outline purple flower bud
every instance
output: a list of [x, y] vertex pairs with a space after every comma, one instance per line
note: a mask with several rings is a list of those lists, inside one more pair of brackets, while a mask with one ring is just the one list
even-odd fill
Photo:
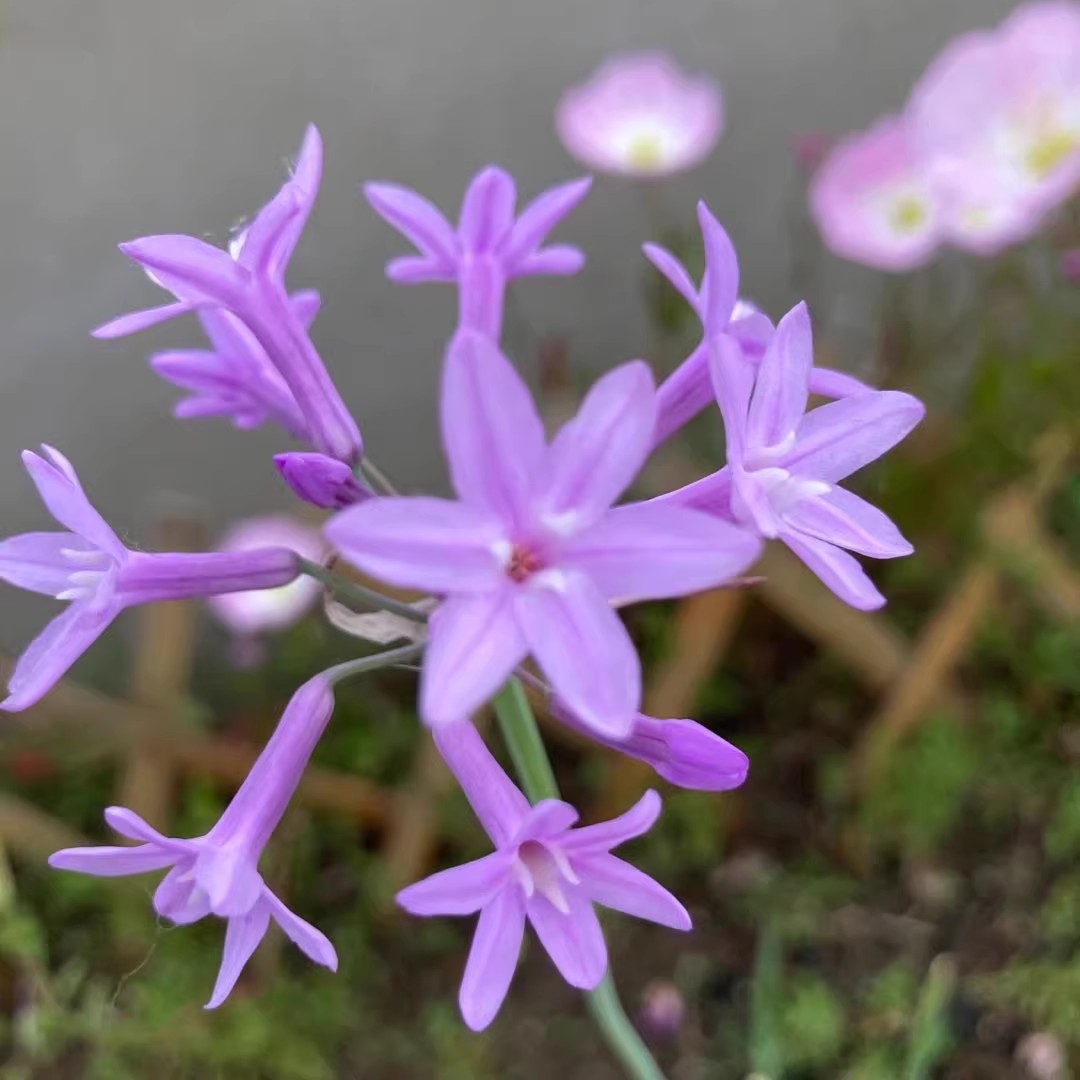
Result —
[[683, 997], [673, 983], [661, 980], [654, 980], [646, 985], [642, 993], [642, 1000], [639, 1016], [641, 1025], [650, 1035], [659, 1040], [670, 1040], [677, 1035], [685, 1019], [686, 1007]]
[[315, 506], [326, 509], [341, 509], [372, 497], [372, 493], [357, 480], [351, 468], [339, 460], [314, 452], [287, 452], [275, 455], [274, 463], [282, 478], [299, 498]]

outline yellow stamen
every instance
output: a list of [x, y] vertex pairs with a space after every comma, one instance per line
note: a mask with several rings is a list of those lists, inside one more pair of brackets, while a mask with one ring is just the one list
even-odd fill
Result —
[[633, 168], [641, 170], [650, 170], [659, 167], [663, 162], [663, 148], [661, 140], [657, 134], [644, 132], [634, 137], [627, 149], [627, 161]]
[[889, 217], [891, 225], [899, 233], [910, 233], [919, 229], [924, 223], [927, 217], [927, 209], [923, 201], [913, 196], [907, 196], [900, 199], [892, 206]]

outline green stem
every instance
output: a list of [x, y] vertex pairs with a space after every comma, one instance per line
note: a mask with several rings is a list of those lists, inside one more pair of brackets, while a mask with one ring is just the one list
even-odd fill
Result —
[[[534, 716], [520, 681], [512, 677], [492, 701], [501, 732], [524, 790], [531, 802], [559, 798], [559, 790]], [[597, 1025], [628, 1076], [634, 1080], [664, 1080], [663, 1075], [637, 1031], [633, 1027], [622, 1006], [609, 970], [595, 990], [586, 993], [588, 1007]]]
[[397, 666], [415, 659], [422, 654], [425, 644], [418, 643], [376, 653], [339, 664], [326, 670], [324, 674], [333, 685], [346, 678], [391, 666]]
[[300, 559], [301, 572], [321, 582], [336, 598], [349, 605], [363, 610], [380, 611], [389, 611], [411, 620], [422, 623], [427, 621], [428, 615], [411, 605], [394, 599], [354, 582], [348, 580], [322, 565], [305, 559]]

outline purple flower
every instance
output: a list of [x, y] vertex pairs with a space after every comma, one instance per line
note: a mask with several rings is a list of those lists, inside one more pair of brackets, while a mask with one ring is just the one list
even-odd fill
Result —
[[[309, 127], [292, 177], [244, 230], [234, 237], [228, 253], [191, 236], [167, 235], [146, 237], [121, 245], [121, 250], [144, 268], [151, 280], [175, 295], [177, 303], [120, 317], [95, 331], [95, 336], [109, 338], [125, 335], [195, 309], [225, 309], [249, 332], [238, 337], [235, 324], [218, 325], [210, 335], [215, 347], [214, 359], [184, 353], [154, 364], [167, 378], [195, 391], [207, 409], [212, 401], [217, 411], [233, 411], [240, 423], [267, 412], [291, 429], [296, 418], [278, 416], [266, 396], [266, 379], [261, 377], [238, 396], [236, 381], [271, 364], [292, 396], [286, 412], [295, 407], [303, 426], [300, 433], [316, 450], [348, 463], [358, 460], [363, 452], [359, 431], [333, 384], [306, 331], [317, 309], [317, 298], [304, 292], [289, 300], [283, 276], [317, 194], [322, 170], [322, 143], [316, 128]], [[281, 384], [272, 379], [276, 407], [282, 406]], [[222, 342], [214, 338], [221, 332], [230, 336]]]
[[912, 547], [883, 513], [836, 483], [888, 451], [914, 428], [926, 411], [918, 399], [897, 391], [872, 391], [847, 397], [806, 412], [813, 352], [811, 327], [806, 307], [801, 303], [782, 319], [756, 375], [735, 355], [737, 346], [729, 337], [719, 336], [710, 352], [710, 367], [725, 426], [728, 463], [722, 470], [658, 500], [663, 504], [687, 505], [710, 511], [752, 529], [763, 537], [780, 539], [836, 594], [856, 608], [872, 610], [886, 602], [855, 560], [844, 549], [875, 558], [893, 558], [911, 553]]
[[675, 786], [698, 791], [727, 791], [741, 786], [748, 774], [749, 760], [742, 751], [695, 721], [688, 719], [657, 719], [641, 713], [635, 714], [629, 733], [620, 738], [604, 735], [580, 721], [573, 712], [556, 700], [551, 700], [552, 715], [563, 724], [603, 745], [647, 764], [662, 778]]
[[956, 38], [930, 66], [912, 91], [909, 120], [942, 204], [950, 238], [957, 246], [988, 256], [1034, 233], [1047, 211], [1058, 206], [1080, 187], [1080, 6], [1052, 1], [1024, 5], [994, 31], [970, 33]]
[[[709, 370], [709, 341], [719, 335], [725, 335], [739, 346], [738, 352], [730, 351], [731, 356], [741, 355], [747, 366], [759, 363], [773, 334], [771, 321], [752, 305], [738, 298], [739, 270], [737, 255], [729, 236], [704, 203], [698, 203], [698, 219], [705, 245], [706, 267], [700, 288], [696, 287], [683, 265], [669, 252], [655, 244], [646, 244], [643, 249], [648, 259], [686, 300], [702, 322], [705, 335], [698, 347], [661, 385], [657, 391], [658, 415], [654, 444], [660, 444], [714, 400]], [[866, 391], [869, 387], [850, 376], [824, 368], [813, 368], [811, 374], [811, 392], [830, 397], [840, 397]]]
[[575, 829], [578, 813], [560, 800], [545, 800], [532, 807], [494, 759], [470, 723], [464, 722], [436, 732], [439, 747], [496, 849], [491, 855], [435, 874], [401, 891], [396, 900], [409, 913], [423, 916], [480, 914], [459, 994], [462, 1017], [472, 1030], [482, 1030], [491, 1022], [503, 1002], [517, 964], [527, 918], [563, 978], [575, 988], [594, 989], [607, 968], [607, 951], [594, 903], [683, 931], [691, 929], [690, 917], [678, 900], [651, 878], [613, 854], [611, 849], [649, 830], [660, 812], [660, 797], [651, 790], [628, 812], [610, 821]]
[[97, 876], [123, 876], [170, 868], [153, 895], [154, 911], [178, 925], [188, 925], [211, 914], [227, 920], [223, 956], [213, 993], [205, 1008], [216, 1008], [225, 1000], [273, 920], [308, 958], [334, 971], [338, 965], [333, 945], [321, 932], [288, 909], [266, 885], [257, 869], [261, 854], [284, 813], [333, 710], [333, 696], [327, 681], [319, 676], [304, 684], [293, 696], [274, 733], [218, 822], [207, 834], [187, 840], [163, 836], [130, 810], [112, 806], [105, 811], [106, 822], [121, 836], [139, 843], [134, 846], [70, 848], [55, 852], [48, 861], [52, 867]]
[[386, 265], [387, 276], [396, 283], [407, 284], [435, 281], [449, 281], [458, 283], [460, 326], [482, 332], [497, 341], [501, 332], [505, 285], [513, 278], [536, 275], [572, 275], [582, 267], [585, 258], [577, 248], [561, 245], [542, 247], [547, 235], [584, 197], [592, 181], [585, 177], [545, 191], [515, 217], [516, 190], [513, 179], [503, 170], [491, 165], [477, 174], [466, 189], [456, 232], [436, 206], [412, 190], [390, 183], [372, 182], [364, 185], [364, 192], [373, 209], [417, 248], [419, 254], [395, 258]]
[[[240, 318], [221, 308], [201, 307], [196, 312], [213, 350], [170, 350], [151, 356], [150, 365], [161, 377], [191, 394], [174, 406], [174, 415], [180, 419], [229, 416], [237, 428], [245, 430], [257, 427], [270, 418], [292, 436], [305, 443], [310, 438], [305, 421], [290, 389], [252, 333]], [[317, 292], [298, 292], [290, 300], [290, 305], [306, 330], [318, 312], [319, 300]]]
[[[235, 592], [213, 596], [208, 599], [208, 606], [215, 616], [234, 633], [243, 637], [287, 628], [303, 617], [318, 600], [322, 587], [314, 578], [302, 575], [279, 587]], [[217, 550], [231, 554], [269, 548], [288, 549], [298, 557], [318, 562], [324, 554], [324, 545], [318, 530], [286, 515], [272, 515], [243, 520], [230, 529], [221, 539]]]
[[867, 132], [840, 141], [817, 171], [810, 188], [810, 210], [827, 247], [838, 256], [880, 269], [898, 272], [907, 271], [927, 263], [935, 254], [943, 238], [943, 223], [938, 197], [912, 135], [910, 125], [901, 117], [889, 117], [879, 122]]
[[660, 177], [690, 169], [705, 160], [719, 141], [724, 125], [723, 101], [718, 84], [710, 78], [688, 76], [664, 53], [644, 52], [609, 57], [584, 84], [568, 89], [557, 106], [556, 131], [568, 152], [587, 166], [605, 172], [638, 177]]
[[279, 474], [297, 496], [308, 503], [324, 509], [342, 509], [371, 497], [372, 493], [358, 481], [352, 469], [345, 463], [318, 453], [308, 452], [289, 452], [275, 455], [273, 460]]
[[14, 585], [71, 602], [23, 652], [9, 680], [9, 695], [0, 705], [6, 711], [24, 710], [44, 696], [125, 607], [146, 602], [282, 586], [293, 580], [299, 572], [296, 553], [279, 546], [232, 553], [185, 554], [150, 554], [129, 550], [87, 500], [72, 466], [57, 450], [45, 446], [46, 459], [26, 450], [22, 459], [48, 510], [67, 531], [25, 533], [0, 541], [0, 578]]
[[627, 734], [639, 703], [641, 678], [639, 658], [611, 602], [679, 596], [712, 587], [740, 573], [759, 554], [759, 541], [749, 533], [687, 508], [636, 504], [610, 508], [642, 466], [651, 444], [657, 409], [651, 373], [640, 360], [626, 364], [597, 381], [579, 410], [548, 447], [540, 418], [525, 383], [493, 343], [476, 332], [461, 331], [450, 345], [444, 369], [441, 406], [443, 441], [458, 502], [422, 497], [376, 499], [341, 512], [325, 529], [330, 541], [358, 568], [380, 580], [446, 596], [433, 615], [421, 686], [421, 715], [430, 725], [464, 720], [496, 691], [517, 664], [532, 653], [560, 698], [590, 727], [616, 737]]

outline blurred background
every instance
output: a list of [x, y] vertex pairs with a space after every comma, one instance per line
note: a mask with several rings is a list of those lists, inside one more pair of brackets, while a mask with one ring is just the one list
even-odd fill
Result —
[[[146, 368], [151, 352], [191, 343], [193, 327], [179, 322], [114, 342], [92, 341], [91, 328], [162, 297], [115, 246], [144, 233], [184, 232], [218, 242], [276, 191], [307, 123], [318, 123], [327, 148], [323, 187], [289, 279], [324, 296], [313, 336], [376, 459], [408, 488], [445, 486], [435, 423], [438, 362], [456, 312], [451, 288], [392, 286], [382, 268], [404, 245], [361, 198], [361, 180], [390, 179], [421, 191], [452, 216], [471, 174], [491, 161], [513, 173], [523, 199], [586, 170], [561, 146], [552, 118], [561, 96], [611, 54], [650, 48], [720, 83], [727, 120], [721, 140], [699, 166], [661, 180], [604, 174], [558, 235], [588, 254], [580, 276], [526, 281], [513, 292], [503, 341], [557, 416], [593, 373], [636, 355], [667, 372], [697, 343], [695, 320], [639, 253], [642, 241], [661, 240], [700, 270], [693, 205], [704, 197], [738, 248], [743, 291], [775, 319], [802, 297], [810, 301], [819, 361], [927, 399], [929, 419], [897, 454], [860, 474], [857, 487], [898, 522], [918, 554], [871, 570], [890, 603], [882, 615], [851, 612], [783, 553], [770, 552], [765, 588], [632, 610], [628, 619], [646, 664], [648, 712], [697, 718], [751, 754], [751, 780], [730, 795], [670, 792], [662, 825], [636, 848], [636, 860], [687, 901], [697, 926], [686, 938], [624, 918], [607, 928], [622, 997], [672, 1078], [1066, 1078], [1080, 1068], [1080, 732], [1077, 439], [1080, 288], [1060, 262], [1080, 241], [1078, 205], [1064, 198], [1025, 238], [990, 257], [954, 249], [904, 273], [885, 273], [829, 253], [807, 208], [807, 191], [833, 140], [898, 110], [928, 64], [958, 32], [997, 24], [1015, 6], [1007, 0], [610, 0], [484, 1], [214, 0], [4, 0], [0, 11], [0, 136], [10, 150], [0, 197], [0, 402], [0, 507], [6, 535], [47, 526], [17, 453], [45, 440], [66, 452], [103, 516], [148, 548], [204, 548], [239, 518], [299, 512], [270, 463], [284, 436], [168, 417], [178, 393]], [[313, 602], [288, 629], [238, 635], [195, 604], [128, 613], [47, 701], [0, 726], [0, 1075], [7, 1077], [618, 1077], [577, 996], [532, 947], [496, 1025], [475, 1037], [457, 1019], [455, 995], [470, 928], [466, 920], [405, 920], [392, 912], [392, 890], [438, 865], [483, 853], [483, 838], [420, 736], [407, 673], [351, 685], [315, 758], [319, 770], [269, 853], [267, 873], [337, 943], [343, 970], [332, 978], [270, 941], [225, 1009], [202, 1013], [220, 947], [220, 925], [155, 926], [146, 882], [49, 874], [43, 859], [55, 847], [105, 835], [100, 808], [121, 801], [180, 836], [212, 823], [299, 680], [356, 650]], [[551, 732], [563, 789], [593, 814], [626, 806], [643, 782], [601, 751]], [[715, 417], [702, 417], [645, 482], [669, 487], [712, 469], [724, 443]], [[14, 657], [53, 607], [5, 587], [0, 651]]]

